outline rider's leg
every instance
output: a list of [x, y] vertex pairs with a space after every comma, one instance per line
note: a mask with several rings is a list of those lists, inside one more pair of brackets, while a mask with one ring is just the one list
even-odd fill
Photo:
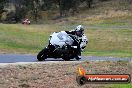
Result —
[[79, 43], [76, 41], [74, 41], [73, 46], [77, 46], [76, 50], [75, 50], [77, 55], [76, 58], [77, 60], [81, 59], [81, 54], [80, 43]]

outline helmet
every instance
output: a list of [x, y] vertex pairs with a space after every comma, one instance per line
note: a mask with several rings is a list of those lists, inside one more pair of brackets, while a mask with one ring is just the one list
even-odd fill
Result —
[[77, 26], [75, 31], [84, 31], [84, 27], [81, 25], [79, 25]]
[[76, 34], [76, 35], [81, 37], [83, 35], [84, 27], [82, 25], [78, 25], [75, 30]]

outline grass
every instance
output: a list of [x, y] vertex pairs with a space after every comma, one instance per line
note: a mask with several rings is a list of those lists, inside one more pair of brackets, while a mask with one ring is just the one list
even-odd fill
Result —
[[117, 57], [126, 58], [124, 57], [128, 58], [131, 58], [132, 56], [131, 52], [120, 52], [114, 51], [116, 52], [112, 51], [86, 51], [88, 52], [84, 52], [83, 55], [96, 56], [106, 56]]
[[132, 8], [131, 10], [132, 6], [131, 3], [127, 2], [129, 1], [123, 0], [108, 0], [104, 2], [98, 2], [94, 3], [92, 8], [91, 9], [85, 8], [81, 8], [80, 11], [81, 14], [77, 14], [76, 16], [72, 16], [66, 19], [70, 21], [71, 21], [71, 23], [75, 21], [75, 22], [87, 25], [97, 26], [106, 27], [121, 26], [131, 26], [132, 24]]
[[107, 85], [109, 86], [105, 88], [132, 88], [132, 84], [131, 83], [129, 84], [117, 84]]
[[87, 48], [85, 49], [88, 51], [84, 52], [90, 55], [105, 56], [109, 56], [109, 55], [111, 56], [124, 57], [124, 55], [127, 57], [131, 57], [132, 53], [131, 55], [132, 51], [131, 52], [132, 47], [132, 39], [131, 41], [132, 36], [131, 33], [132, 35], [132, 30], [130, 29], [90, 29], [92, 30], [88, 29], [86, 33], [89, 38], [89, 43]]
[[[55, 31], [68, 30], [70, 29], [67, 29], [68, 25], [60, 25], [58, 26], [57, 24], [39, 25], [30, 25], [12, 24], [0, 24], [0, 50], [3, 51], [7, 51], [4, 53], [23, 53], [36, 54], [48, 44], [48, 41], [49, 35]], [[132, 30], [130, 29], [102, 29], [98, 28], [92, 29], [87, 28], [86, 27], [85, 32], [89, 39], [89, 42], [84, 52], [83, 51], [83, 55], [104, 56], [123, 57], [132, 57]], [[72, 26], [68, 26], [71, 27], [72, 29]]]
[[[12, 49], [25, 51], [36, 52], [34, 51], [42, 49], [42, 46], [43, 45], [44, 45], [48, 42], [43, 42], [48, 40], [47, 39], [50, 33], [51, 33], [50, 31], [46, 31], [42, 32], [41, 29], [42, 28], [39, 28], [34, 25], [32, 27], [28, 26], [28, 27], [24, 25], [5, 25], [1, 24], [0, 27], [0, 34], [1, 32], [0, 37], [0, 48], [3, 49], [8, 49], [10, 52], [10, 48], [12, 51]], [[41, 44], [42, 44], [41, 46], [40, 44]]]

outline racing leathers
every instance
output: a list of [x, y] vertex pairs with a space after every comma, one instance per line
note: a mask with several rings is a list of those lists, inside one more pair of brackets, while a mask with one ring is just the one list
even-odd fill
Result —
[[81, 59], [81, 50], [80, 46], [82, 39], [81, 40], [82, 35], [78, 36], [77, 36], [75, 31], [64, 31], [68, 34], [69, 34], [70, 37], [74, 40], [73, 45], [73, 46], [77, 46], [77, 50], [74, 50], [78, 52], [76, 52], [77, 54], [76, 59], [79, 59], [77, 60]]

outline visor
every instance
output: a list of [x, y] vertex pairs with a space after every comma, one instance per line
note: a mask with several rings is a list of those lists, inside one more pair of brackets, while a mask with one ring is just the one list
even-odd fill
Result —
[[76, 31], [76, 35], [80, 37], [82, 36], [83, 32], [81, 31]]

